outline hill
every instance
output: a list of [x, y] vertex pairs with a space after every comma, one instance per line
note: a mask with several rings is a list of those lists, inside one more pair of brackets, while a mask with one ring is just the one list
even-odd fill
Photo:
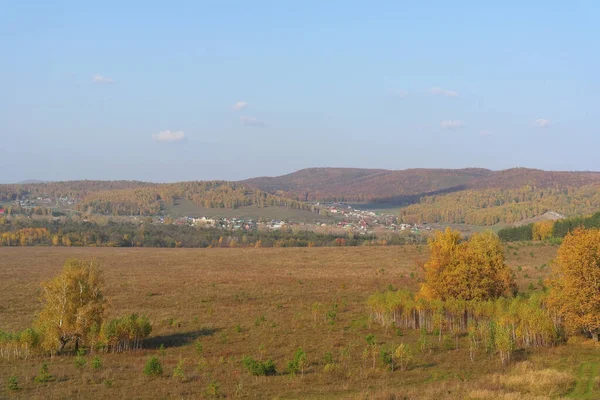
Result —
[[412, 169], [396, 171], [383, 170], [333, 168], [313, 168], [278, 177], [263, 177], [243, 181], [249, 186], [292, 198], [313, 201], [343, 201], [367, 203], [367, 207], [376, 207], [378, 203], [405, 207], [400, 212], [401, 221], [409, 223], [450, 223], [479, 225], [510, 224], [542, 215], [547, 212], [552, 211], [569, 216], [592, 213], [600, 209], [600, 172], [545, 171], [536, 169], [516, 168], [499, 171], [473, 168], [452, 170], [444, 169]]
[[474, 180], [490, 176], [493, 172], [489, 170], [476, 168], [462, 169], [410, 169], [397, 171], [377, 169], [336, 168], [312, 168], [301, 170], [293, 173], [277, 177], [262, 177], [250, 179], [240, 182], [249, 186], [265, 191], [304, 201], [340, 201], [363, 202], [395, 202], [399, 204], [412, 201], [415, 195], [419, 196], [449, 190], [460, 190]]

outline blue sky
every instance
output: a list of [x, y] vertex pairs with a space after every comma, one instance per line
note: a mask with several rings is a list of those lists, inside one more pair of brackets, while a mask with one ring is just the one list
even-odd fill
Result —
[[0, 1], [0, 181], [94, 179], [134, 179], [156, 181], [236, 179], [262, 175], [277, 175], [315, 166], [387, 168], [391, 169], [483, 167], [501, 169], [519, 166], [559, 170], [600, 170], [598, 113], [600, 106], [599, 2], [591, 1], [502, 1], [492, 5], [479, 1], [216, 1], [161, 2]]

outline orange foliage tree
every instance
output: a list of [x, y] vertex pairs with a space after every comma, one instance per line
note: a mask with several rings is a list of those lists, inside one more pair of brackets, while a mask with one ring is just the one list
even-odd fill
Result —
[[566, 326], [572, 331], [582, 331], [598, 341], [600, 333], [600, 230], [596, 229], [585, 230], [577, 229], [565, 237], [561, 246], [558, 251], [550, 280], [551, 289], [550, 298], [552, 304], [564, 318]]
[[534, 224], [532, 231], [533, 240], [544, 240], [552, 237], [553, 229], [554, 225], [554, 221], [542, 221]]
[[452, 299], [465, 300], [488, 300], [512, 293], [516, 293], [516, 285], [511, 271], [505, 262], [503, 247], [498, 237], [493, 232], [476, 233], [468, 240], [462, 240], [459, 232], [447, 228], [445, 232], [438, 231], [429, 242], [431, 253], [430, 258], [424, 266], [425, 272], [425, 282], [421, 286], [419, 296], [426, 299], [433, 299], [448, 300]]

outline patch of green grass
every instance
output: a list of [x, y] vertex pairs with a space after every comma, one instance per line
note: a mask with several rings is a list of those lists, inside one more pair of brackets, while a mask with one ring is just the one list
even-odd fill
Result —
[[579, 366], [577, 373], [577, 381], [573, 389], [569, 394], [568, 397], [578, 399], [596, 399], [600, 398], [600, 392], [594, 388], [595, 380], [600, 369], [600, 362], [596, 361], [585, 361]]

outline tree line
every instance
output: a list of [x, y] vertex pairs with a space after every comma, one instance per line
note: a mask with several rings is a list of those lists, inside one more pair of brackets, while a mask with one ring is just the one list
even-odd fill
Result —
[[507, 242], [522, 241], [529, 241], [533, 240], [537, 241], [555, 238], [556, 239], [561, 239], [578, 228], [582, 227], [587, 229], [596, 228], [600, 228], [600, 211], [589, 216], [580, 216], [552, 221], [542, 221], [516, 227], [504, 228], [498, 231], [498, 235], [502, 240]]
[[0, 219], [0, 246], [54, 246], [77, 247], [175, 247], [197, 248], [220, 247], [311, 247], [334, 246], [394, 245], [424, 243], [425, 239], [421, 236], [414, 234], [358, 235], [350, 233], [330, 234], [304, 230], [295, 230], [284, 228], [277, 230], [225, 230], [217, 228], [199, 228], [187, 225], [157, 224], [150, 222], [138, 223], [109, 221], [105, 224], [75, 221], [71, 219], [53, 221], [37, 219], [18, 219], [4, 220]]

